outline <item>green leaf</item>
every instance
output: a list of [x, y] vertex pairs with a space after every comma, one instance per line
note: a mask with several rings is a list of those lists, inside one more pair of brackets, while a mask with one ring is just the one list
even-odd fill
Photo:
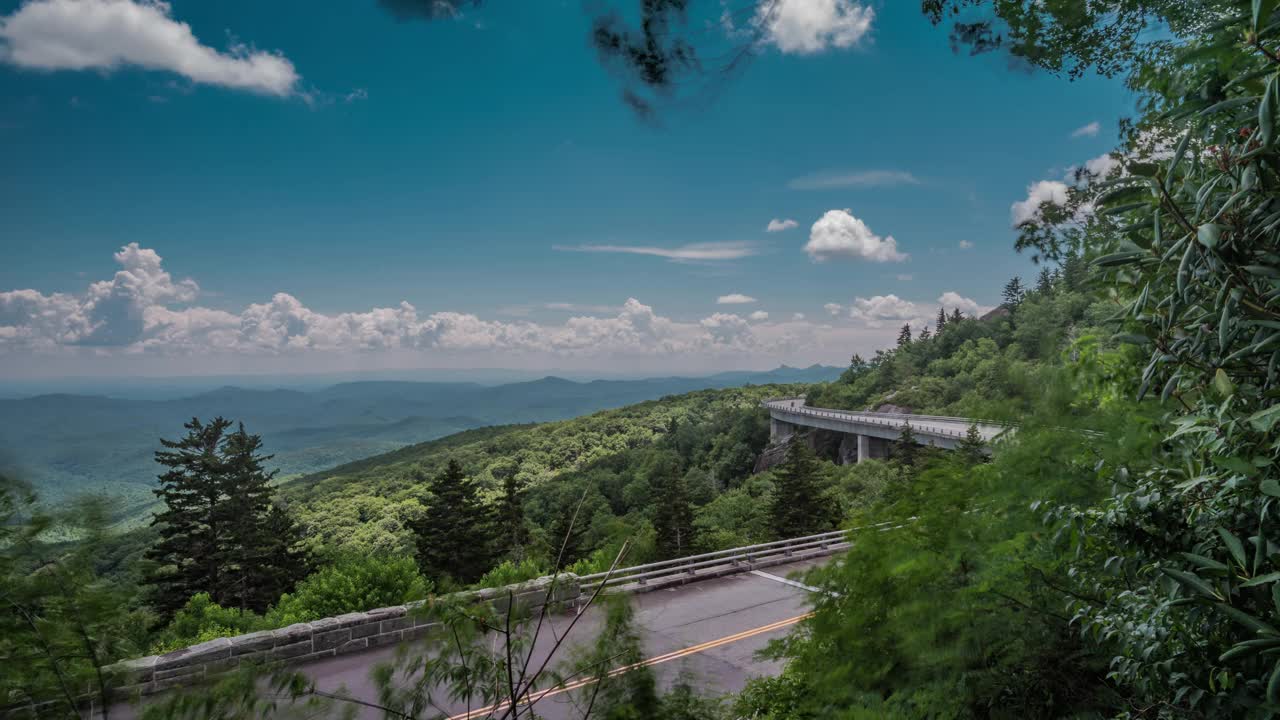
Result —
[[1260, 485], [1260, 490], [1263, 494], [1274, 497], [1280, 497], [1280, 482], [1273, 478], [1267, 478]]
[[1202, 568], [1211, 570], [1226, 571], [1229, 569], [1227, 565], [1216, 560], [1204, 556], [1185, 552], [1179, 553], [1186, 559]]
[[1280, 579], [1280, 572], [1274, 572], [1255, 577], [1241, 584], [1240, 587], [1253, 587], [1274, 582]]
[[1260, 142], [1263, 147], [1269, 147], [1274, 137], [1274, 110], [1276, 77], [1272, 76], [1268, 81], [1261, 101], [1259, 105], [1258, 117]]
[[1280, 404], [1275, 404], [1268, 408], [1259, 411], [1251, 415], [1247, 420], [1257, 431], [1266, 433], [1271, 431], [1278, 421], [1280, 423]]
[[1161, 568], [1160, 571], [1173, 579], [1183, 586], [1188, 588], [1205, 597], [1216, 600], [1220, 600], [1221, 596], [1214, 588], [1196, 575], [1180, 570], [1169, 568]]
[[1213, 383], [1215, 388], [1221, 396], [1226, 397], [1230, 396], [1234, 390], [1234, 385], [1224, 369], [1220, 368], [1215, 371]]
[[1271, 673], [1266, 690], [1266, 697], [1268, 702], [1274, 704], [1280, 699], [1280, 662], [1278, 660]]
[[1243, 545], [1240, 540], [1224, 528], [1219, 527], [1216, 530], [1231, 554], [1239, 566], [1243, 569], [1247, 568], [1247, 559]]
[[1218, 224], [1211, 223], [1200, 226], [1197, 232], [1197, 238], [1200, 243], [1208, 248], [1215, 248], [1220, 240], [1221, 228]]
[[1270, 625], [1226, 603], [1219, 602], [1214, 604], [1220, 610], [1237, 622], [1258, 632], [1266, 634], [1270, 636], [1280, 636], [1280, 632]]
[[1270, 17], [1274, 9], [1275, 4], [1275, 0], [1253, 0], [1252, 7], [1252, 28], [1255, 33], [1259, 31]]

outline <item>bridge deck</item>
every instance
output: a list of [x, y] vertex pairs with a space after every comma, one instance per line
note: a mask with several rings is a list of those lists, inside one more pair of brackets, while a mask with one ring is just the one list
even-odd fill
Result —
[[976, 423], [983, 440], [988, 442], [1011, 429], [1006, 425], [964, 418], [910, 414], [859, 412], [810, 407], [806, 406], [803, 398], [785, 398], [766, 401], [764, 405], [775, 419], [797, 425], [842, 431], [854, 434], [868, 434], [880, 437], [896, 437], [901, 431], [903, 426], [909, 423], [913, 431], [917, 435], [957, 442], [966, 436], [970, 426]]

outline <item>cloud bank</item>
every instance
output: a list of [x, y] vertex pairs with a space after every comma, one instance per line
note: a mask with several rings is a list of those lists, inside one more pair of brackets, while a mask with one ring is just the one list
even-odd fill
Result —
[[200, 42], [188, 24], [173, 19], [169, 3], [158, 0], [29, 0], [8, 16], [0, 18], [0, 61], [25, 69], [49, 71], [64, 70], [85, 70], [112, 71], [126, 66], [175, 73], [197, 83], [282, 97], [294, 95], [300, 78], [291, 61], [279, 54], [255, 50], [237, 43], [223, 53]]

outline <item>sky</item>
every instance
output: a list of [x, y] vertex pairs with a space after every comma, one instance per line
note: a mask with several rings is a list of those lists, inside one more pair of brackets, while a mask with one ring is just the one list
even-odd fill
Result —
[[110, 377], [440, 368], [567, 368], [649, 373], [707, 372], [819, 363], [840, 365], [891, 344], [905, 322], [920, 330], [943, 305], [977, 315], [993, 307], [1010, 276], [1032, 280], [1038, 269], [1013, 251], [1014, 223], [1036, 214], [1039, 201], [1063, 202], [1070, 167], [1107, 161], [1120, 118], [1133, 113], [1134, 100], [1118, 81], [1088, 78], [1074, 82], [1017, 66], [1006, 57], [953, 51], [945, 28], [932, 28], [913, 1], [831, 0], [696, 0], [689, 32], [710, 51], [741, 50], [750, 59], [731, 75], [713, 75], [645, 117], [621, 99], [626, 84], [589, 44], [593, 8], [614, 6], [626, 17], [639, 0], [489, 0], [428, 22], [403, 11], [417, 0], [172, 0], [0, 0], [0, 243], [0, 378]]

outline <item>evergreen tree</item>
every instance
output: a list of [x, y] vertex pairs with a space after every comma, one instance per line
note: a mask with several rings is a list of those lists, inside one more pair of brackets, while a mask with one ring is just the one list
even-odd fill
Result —
[[1053, 294], [1054, 274], [1050, 271], [1048, 267], [1042, 267], [1038, 276], [1036, 290], [1037, 293], [1044, 297], [1047, 297]]
[[150, 586], [150, 604], [165, 618], [183, 607], [192, 595], [204, 592], [220, 602], [226, 596], [222, 573], [223, 551], [227, 531], [224, 525], [225, 473], [221, 447], [230, 421], [217, 417], [207, 425], [195, 418], [184, 425], [188, 432], [181, 440], [160, 440], [165, 449], [155, 452], [155, 460], [168, 470], [159, 476], [160, 487], [153, 492], [164, 504], [164, 509], [154, 514], [151, 525], [158, 528], [159, 540], [144, 553], [151, 566], [144, 580]]
[[901, 329], [897, 341], [897, 347], [902, 348], [911, 343], [912, 338], [911, 329], [909, 324], [904, 324]]
[[832, 529], [833, 523], [831, 505], [824, 500], [820, 483], [822, 471], [818, 458], [802, 437], [795, 437], [790, 444], [785, 460], [774, 471], [775, 486], [770, 507], [770, 518], [771, 528], [776, 538], [783, 539], [810, 535]]
[[959, 308], [954, 308], [952, 313], [949, 319], [948, 318], [948, 323], [958, 323], [964, 320], [964, 316]]
[[919, 456], [919, 446], [912, 427], [909, 422], [904, 422], [895, 449], [895, 458], [904, 466], [910, 468], [914, 466]]
[[519, 561], [524, 560], [525, 548], [529, 541], [529, 532], [525, 517], [524, 506], [525, 487], [519, 476], [518, 465], [504, 469], [499, 473], [502, 484], [502, 496], [497, 508], [496, 522], [500, 537], [501, 550]]
[[668, 559], [690, 554], [694, 540], [693, 509], [689, 499], [685, 481], [678, 474], [662, 473], [657, 477], [651, 477], [650, 482], [654, 492], [655, 508], [654, 525], [656, 533], [657, 550], [662, 559]]
[[987, 457], [984, 451], [986, 444], [980, 433], [976, 423], [972, 423], [969, 427], [965, 439], [957, 446], [957, 451], [968, 464], [978, 464], [986, 461]]
[[1006, 306], [1011, 310], [1016, 309], [1025, 297], [1025, 289], [1020, 278], [1015, 276], [1006, 283], [1002, 291], [1002, 297]]
[[939, 307], [936, 323], [936, 327], [939, 333], [940, 333], [946, 325], [948, 321], [947, 312], [946, 314], [945, 308]]
[[277, 585], [276, 571], [269, 553], [272, 545], [267, 522], [272, 506], [272, 490], [270, 484], [276, 473], [265, 469], [264, 463], [273, 457], [261, 455], [262, 441], [259, 435], [249, 435], [241, 423], [237, 430], [227, 435], [223, 443], [221, 471], [224, 496], [215, 511], [219, 518], [218, 526], [224, 530], [217, 552], [221, 575], [220, 583], [222, 591], [217, 600], [222, 604], [244, 610], [263, 611], [280, 596], [271, 589]]
[[486, 511], [480, 502], [476, 488], [457, 461], [451, 458], [445, 469], [429, 483], [432, 499], [421, 519], [411, 525], [417, 540], [418, 561], [424, 575], [433, 576], [447, 575], [460, 583], [471, 583], [480, 578], [489, 568], [489, 537]]
[[560, 508], [552, 518], [547, 537], [551, 557], [558, 558], [557, 570], [567, 567], [583, 557], [584, 552], [583, 541], [585, 533], [585, 518], [575, 517], [578, 503], [570, 503]]
[[920, 332], [918, 338], [919, 340], [924, 341], [928, 340], [932, 336], [930, 330], [929, 326], [926, 325]]

